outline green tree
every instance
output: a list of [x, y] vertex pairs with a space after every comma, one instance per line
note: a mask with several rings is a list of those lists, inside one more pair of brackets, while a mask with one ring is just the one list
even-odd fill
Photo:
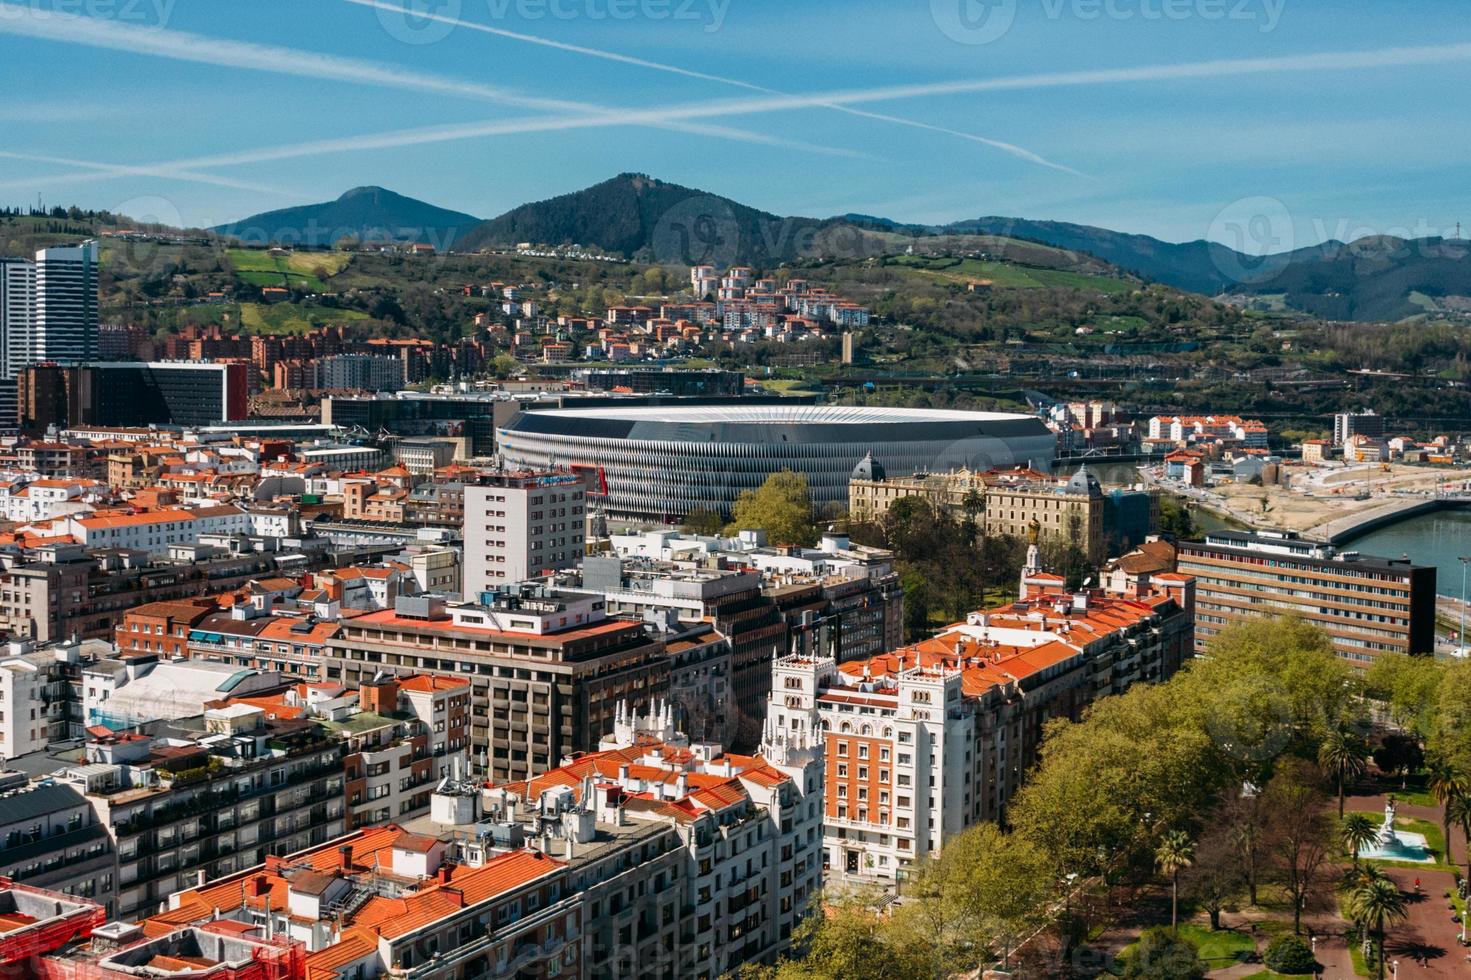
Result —
[[1398, 775], [1402, 778], [1402, 788], [1410, 773], [1423, 767], [1425, 756], [1418, 740], [1413, 736], [1400, 732], [1390, 732], [1383, 736], [1378, 746], [1373, 750], [1372, 757], [1376, 766], [1385, 774]]
[[1327, 730], [1319, 744], [1317, 755], [1319, 767], [1334, 780], [1336, 787], [1339, 819], [1343, 819], [1344, 815], [1346, 784], [1362, 777], [1366, 770], [1369, 751], [1367, 743], [1358, 735], [1342, 726], [1334, 726]]
[[1193, 942], [1179, 936], [1174, 930], [1155, 927], [1144, 930], [1138, 943], [1130, 950], [1121, 975], [1126, 980], [1201, 980], [1205, 975], [1205, 966], [1199, 956], [1198, 948]]
[[1183, 827], [1193, 821], [1219, 791], [1226, 774], [1209, 734], [1197, 719], [1204, 711], [1182, 696], [1182, 689], [1172, 681], [1164, 685], [1136, 685], [1123, 694], [1091, 704], [1081, 723], [1058, 720], [1049, 723], [1041, 760], [1020, 791], [1008, 816], [1012, 824], [1053, 860], [1055, 876], [1099, 874], [1137, 859], [1144, 868], [1151, 864], [1159, 827]]
[[1172, 495], [1166, 494], [1161, 497], [1159, 524], [1161, 533], [1172, 535], [1179, 540], [1188, 540], [1194, 538], [1200, 532], [1187, 503]]
[[707, 508], [696, 508], [687, 514], [681, 528], [686, 534], [701, 536], [712, 536], [717, 535], [722, 531], [725, 522], [719, 513]]
[[875, 911], [871, 903], [859, 897], [840, 901], [825, 914], [821, 911], [813, 912], [794, 933], [794, 947], [798, 952], [796, 958], [784, 960], [775, 971], [775, 980], [934, 980], [932, 949], [908, 940], [908, 934], [892, 929], [889, 921]]
[[1003, 832], [993, 824], [978, 824], [947, 843], [940, 859], [925, 867], [915, 891], [937, 897], [945, 920], [957, 924], [964, 945], [974, 949], [971, 957], [950, 956], [949, 963], [971, 969], [984, 964], [978, 952], [990, 957], [998, 954], [1005, 964], [1014, 945], [1044, 922], [1054, 887], [1045, 855], [1027, 838]]
[[1306, 975], [1315, 974], [1319, 966], [1309, 943], [1296, 936], [1278, 936], [1269, 945], [1263, 957], [1263, 963], [1273, 972], [1288, 975]]
[[1471, 772], [1471, 661], [1461, 660], [1448, 665], [1444, 670], [1439, 687], [1431, 733], [1427, 741], [1427, 747], [1433, 755], [1444, 760], [1450, 765], [1464, 772]]
[[1353, 813], [1341, 818], [1339, 830], [1339, 838], [1343, 847], [1351, 853], [1354, 866], [1358, 868], [1360, 851], [1376, 841], [1379, 828], [1367, 814]]
[[1166, 834], [1156, 849], [1155, 862], [1159, 871], [1171, 880], [1171, 928], [1176, 929], [1178, 925], [1178, 901], [1180, 872], [1191, 866], [1194, 856], [1195, 845], [1183, 831], [1173, 831]]
[[728, 534], [735, 534], [742, 530], [753, 529], [765, 530], [773, 544], [809, 547], [817, 542], [817, 531], [813, 521], [813, 510], [809, 484], [804, 475], [785, 469], [771, 475], [758, 490], [742, 491], [733, 508], [733, 519], [726, 529]]
[[1182, 688], [1197, 688], [1190, 700], [1206, 709], [1200, 723], [1215, 736], [1229, 756], [1249, 765], [1243, 775], [1254, 777], [1274, 759], [1292, 750], [1313, 758], [1320, 735], [1332, 727], [1360, 728], [1366, 724], [1361, 696], [1363, 681], [1333, 650], [1329, 636], [1297, 616], [1241, 620], [1223, 629], [1210, 644], [1208, 655], [1183, 674]]
[[1430, 758], [1426, 773], [1426, 787], [1442, 810], [1442, 827], [1449, 852], [1450, 840], [1450, 830], [1453, 819], [1451, 810], [1453, 802], [1464, 798], [1471, 789], [1471, 782], [1464, 771], [1455, 766], [1448, 758], [1437, 754]]
[[1408, 915], [1405, 899], [1396, 884], [1388, 878], [1378, 877], [1358, 883], [1347, 896], [1347, 909], [1353, 917], [1371, 930], [1376, 944], [1376, 969], [1378, 980], [1384, 980], [1384, 946], [1388, 926], [1404, 920]]
[[489, 370], [494, 377], [501, 379], [510, 378], [520, 370], [520, 363], [511, 355], [503, 353], [493, 358], [489, 365]]
[[1443, 664], [1430, 657], [1396, 654], [1377, 656], [1366, 675], [1368, 693], [1389, 705], [1393, 721], [1424, 738], [1432, 732], [1438, 696], [1445, 668]]
[[[1447, 806], [1447, 817], [1461, 830], [1466, 842], [1467, 866], [1467, 877], [1471, 879], [1471, 792], [1461, 792], [1452, 797]], [[1450, 833], [1446, 834], [1446, 863], [1453, 863]]]

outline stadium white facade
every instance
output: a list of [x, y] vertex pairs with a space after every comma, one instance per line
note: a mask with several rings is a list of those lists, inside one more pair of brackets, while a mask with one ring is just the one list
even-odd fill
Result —
[[945, 410], [766, 404], [749, 405], [564, 408], [521, 412], [497, 431], [498, 448], [508, 466], [528, 469], [602, 467], [608, 481], [608, 516], [657, 521], [677, 521], [703, 507], [727, 515], [740, 492], [758, 487], [772, 474], [786, 468], [804, 474], [810, 482], [815, 506], [847, 503], [847, 485], [854, 468], [869, 452], [890, 474], [1026, 466], [1048, 472], [1056, 452], [1056, 437], [1038, 418], [1026, 415]]

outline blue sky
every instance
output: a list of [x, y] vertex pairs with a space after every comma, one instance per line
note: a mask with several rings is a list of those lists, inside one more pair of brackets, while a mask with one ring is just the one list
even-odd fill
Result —
[[[1471, 215], [1461, 195], [1470, 141], [1463, 94], [1471, 81], [1471, 23], [1454, 0], [693, 0], [0, 0], [0, 203], [81, 204], [211, 225], [267, 209], [332, 198], [353, 185], [375, 184], [484, 217], [632, 170], [712, 191], [777, 213], [822, 216], [849, 211], [936, 222], [994, 214], [1090, 223], [1177, 240], [1231, 237], [1264, 214], [1282, 245], [1383, 233], [1450, 233]], [[407, 131], [472, 125], [475, 132], [425, 138]], [[477, 30], [468, 24], [530, 36], [559, 46]], [[434, 14], [408, 18], [372, 3]]]

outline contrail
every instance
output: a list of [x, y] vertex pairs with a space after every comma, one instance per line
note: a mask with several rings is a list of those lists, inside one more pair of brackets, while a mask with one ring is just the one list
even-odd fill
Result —
[[1471, 61], [1471, 43], [1251, 59], [1241, 59], [1013, 76], [787, 96], [706, 102], [647, 109], [611, 110], [588, 114], [492, 121], [418, 128], [315, 141], [156, 164], [154, 168], [166, 170], [229, 166], [352, 151], [430, 144], [500, 135], [631, 125], [643, 125], [820, 107], [830, 104], [849, 105], [976, 92], [1140, 83], [1153, 81], [1319, 71], [1350, 71]]
[[[502, 88], [403, 69], [390, 64], [260, 44], [221, 39], [199, 34], [47, 12], [0, 0], [0, 30], [28, 37], [203, 64], [453, 96], [523, 108], [564, 113], [617, 112], [611, 108], [590, 103], [526, 95]], [[855, 151], [813, 145], [768, 134], [678, 120], [650, 125], [701, 135], [832, 155], [853, 156]]]
[[[563, 42], [436, 13], [413, 11], [413, 17], [463, 28], [468, 30], [558, 50], [771, 95], [787, 97], [790, 93], [744, 80], [700, 71], [602, 49]], [[1051, 161], [1034, 152], [1014, 144], [975, 134], [930, 124], [917, 120], [856, 109], [836, 103], [816, 103], [814, 107], [830, 109], [850, 115], [960, 138], [996, 149], [1035, 164], [1078, 176], [1086, 176], [1074, 169]], [[344, 0], [350, 4], [398, 13], [409, 13], [404, 7], [388, 0]]]
[[[0, 150], [0, 159], [40, 163], [58, 166], [70, 166], [98, 172], [101, 177], [126, 176], [144, 176], [183, 180], [256, 193], [283, 194], [281, 188], [242, 181], [211, 174], [165, 166], [128, 166], [62, 157]], [[0, 187], [33, 186], [33, 181], [18, 180], [0, 183]], [[298, 197], [303, 196], [293, 192], [285, 192], [287, 196]], [[47, 181], [53, 178], [40, 178]]]

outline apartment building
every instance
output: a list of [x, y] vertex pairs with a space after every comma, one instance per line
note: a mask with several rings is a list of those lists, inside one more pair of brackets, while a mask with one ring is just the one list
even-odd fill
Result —
[[674, 706], [681, 729], [695, 739], [728, 742], [737, 732], [739, 718], [735, 708], [732, 681], [732, 654], [729, 639], [709, 622], [681, 623], [671, 617], [663, 623], [667, 630], [664, 641], [670, 669], [668, 701]]
[[[256, 670], [289, 674], [313, 680], [326, 680], [322, 658], [327, 640], [339, 630], [335, 618], [321, 619], [309, 607], [276, 611], [269, 603], [239, 603], [221, 610], [212, 598], [192, 602], [147, 603], [125, 614], [114, 639], [120, 655], [127, 660], [151, 654], [167, 657], [186, 657], [193, 660]], [[337, 608], [327, 604], [322, 613]]]
[[815, 548], [768, 547], [764, 530], [746, 530], [731, 538], [698, 536], [671, 531], [649, 531], [609, 536], [610, 551], [624, 559], [647, 559], [690, 570], [756, 568], [763, 576], [763, 594], [773, 601], [790, 629], [805, 611], [835, 620], [841, 627], [840, 659], [856, 659], [896, 648], [903, 640], [903, 593], [888, 550], [853, 544], [845, 534], [827, 533]]
[[1337, 447], [1346, 446], [1356, 436], [1364, 436], [1376, 442], [1382, 442], [1386, 435], [1386, 427], [1385, 418], [1371, 410], [1360, 412], [1349, 412], [1334, 414], [1333, 445]]
[[472, 763], [490, 779], [528, 778], [556, 765], [567, 753], [595, 749], [599, 735], [610, 728], [619, 699], [641, 702], [668, 693], [669, 663], [662, 640], [650, 634], [642, 623], [608, 618], [607, 602], [599, 595], [528, 586], [486, 597], [488, 602], [448, 604], [436, 597], [399, 597], [394, 608], [344, 619], [323, 652], [327, 678], [354, 687], [377, 676], [418, 674], [462, 676], [470, 681]]
[[567, 864], [541, 852], [523, 849], [495, 853], [474, 864], [450, 862], [448, 842], [392, 825], [358, 830], [331, 842], [267, 861], [170, 896], [167, 908], [145, 922], [150, 935], [186, 928], [223, 931], [230, 936], [268, 934], [298, 950], [295, 975], [319, 980], [347, 980], [389, 976], [428, 980], [451, 980], [479, 976], [586, 976], [581, 959], [585, 907], [567, 879]]
[[81, 362], [96, 359], [98, 336], [98, 290], [99, 250], [96, 242], [88, 241], [77, 245], [46, 248], [35, 254], [35, 298], [33, 328], [27, 343], [23, 345], [25, 363], [44, 361]]
[[762, 592], [764, 580], [760, 572], [716, 567], [689, 568], [675, 563], [612, 557], [587, 557], [581, 565], [580, 588], [605, 597], [609, 613], [639, 616], [663, 610], [682, 622], [709, 621], [729, 642], [731, 653], [731, 689], [734, 707], [740, 718], [732, 742], [746, 747], [754, 743], [770, 692], [770, 663], [785, 650], [787, 638], [786, 624], [774, 602]]
[[580, 477], [549, 471], [484, 474], [476, 485], [467, 485], [463, 491], [464, 525], [463, 593], [469, 596], [521, 582], [548, 571], [572, 567], [582, 558], [585, 548], [585, 485]]
[[404, 386], [404, 367], [400, 358], [382, 355], [356, 354], [337, 354], [318, 358], [313, 366], [313, 387], [320, 389], [343, 390], [396, 391]]
[[1366, 668], [1385, 653], [1430, 654], [1434, 652], [1436, 567], [1417, 565], [1406, 559], [1375, 558], [1352, 551], [1340, 551], [1325, 542], [1303, 538], [1294, 532], [1247, 532], [1221, 531], [1208, 534], [1203, 542], [1182, 542], [1178, 545], [1177, 570], [1197, 579], [1197, 652], [1208, 652], [1211, 639], [1233, 622], [1254, 617], [1293, 613], [1328, 634], [1338, 655], [1355, 666]]
[[1247, 448], [1267, 449], [1269, 430], [1260, 420], [1246, 419], [1232, 415], [1210, 415], [1206, 416], [1155, 416], [1148, 421], [1148, 440], [1157, 443], [1167, 442], [1180, 447], [1213, 443], [1223, 445], [1232, 444]]
[[23, 367], [30, 363], [30, 340], [33, 329], [35, 310], [35, 262], [21, 258], [0, 258], [0, 378], [12, 382]]
[[243, 509], [230, 505], [209, 505], [190, 508], [173, 508], [135, 513], [104, 513], [59, 519], [51, 525], [57, 533], [70, 535], [75, 541], [87, 548], [111, 548], [144, 551], [150, 555], [167, 555], [173, 545], [194, 543], [201, 535], [244, 533], [248, 531], [248, 516]]
[[719, 978], [748, 962], [769, 962], [790, 946], [791, 935], [821, 889], [822, 745], [800, 737], [772, 736], [755, 756], [730, 755], [719, 744], [692, 741], [675, 729], [668, 705], [652, 704], [645, 715], [621, 705], [614, 725], [599, 749], [533, 779], [497, 785], [459, 804], [480, 824], [439, 825], [473, 850], [494, 848], [496, 840], [527, 843], [566, 862], [568, 881], [584, 904], [583, 976], [608, 978], [677, 977]]
[[80, 691], [84, 668], [106, 652], [108, 645], [92, 641], [67, 643], [37, 650], [28, 640], [14, 640], [0, 650], [0, 757], [9, 757], [39, 750], [51, 743], [79, 735], [83, 726]]
[[111, 915], [114, 910], [117, 862], [110, 836], [85, 797], [72, 786], [50, 783], [29, 783], [23, 774], [12, 771], [0, 772], [0, 864], [0, 878], [97, 902]]
[[[356, 694], [357, 711], [328, 726], [347, 741], [345, 793], [348, 799], [348, 829], [406, 819], [428, 812], [433, 789], [450, 776], [468, 771], [470, 688], [468, 680], [446, 676], [416, 675], [402, 678], [384, 678], [362, 684]], [[341, 686], [320, 685], [316, 690], [320, 696], [346, 696]]]
[[1093, 699], [1170, 676], [1191, 652], [1192, 582], [1171, 572], [1132, 581], [1128, 593], [1064, 592], [1061, 579], [1031, 567], [1023, 577], [1023, 600], [1003, 610], [976, 613], [930, 640], [864, 661], [844, 663], [821, 651], [788, 655], [775, 663], [769, 728], [771, 732], [822, 737], [826, 745], [825, 862], [832, 875], [859, 880], [902, 880], [916, 862], [941, 852], [946, 840], [977, 822], [1001, 820], [1037, 754], [1047, 720], [1078, 717]]
[[197, 722], [155, 723], [127, 732], [92, 731], [83, 744], [67, 743], [9, 760], [11, 768], [73, 788], [84, 797], [112, 840], [118, 865], [114, 914], [124, 920], [152, 913], [176, 891], [194, 884], [202, 873], [209, 879], [260, 863], [269, 854], [286, 854], [342, 835], [344, 828], [342, 744], [313, 720], [270, 718], [261, 708], [238, 704], [207, 710]]

